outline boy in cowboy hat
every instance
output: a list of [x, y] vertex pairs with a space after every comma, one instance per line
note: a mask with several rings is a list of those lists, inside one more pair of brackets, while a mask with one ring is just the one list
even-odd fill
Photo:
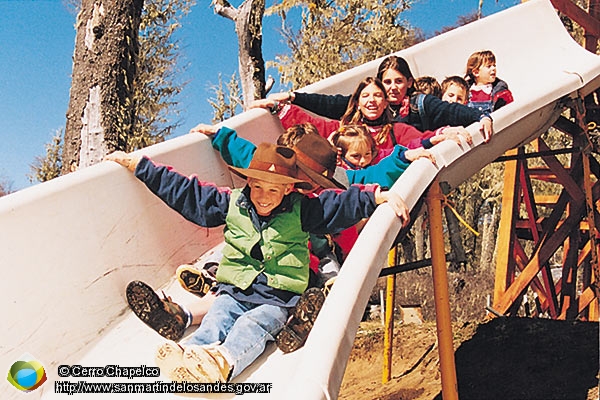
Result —
[[[410, 164], [411, 160], [404, 156], [407, 149], [397, 145], [393, 153], [376, 164], [357, 170], [348, 170], [336, 167], [337, 151], [329, 141], [321, 136], [315, 126], [309, 122], [290, 126], [277, 140], [278, 144], [293, 148], [296, 153], [300, 173], [308, 177], [310, 181], [317, 183], [310, 192], [300, 188], [303, 194], [314, 195], [327, 188], [346, 188], [351, 184], [378, 184], [383, 187], [390, 187], [406, 169]], [[309, 289], [303, 294], [285, 326], [279, 334], [276, 341], [279, 349], [286, 353], [293, 352], [303, 346], [317, 317], [326, 295], [330, 290], [340, 269], [341, 264], [353, 246], [358, 237], [357, 227], [353, 226], [333, 236], [335, 254], [327, 249], [327, 239], [322, 235], [311, 234], [311, 268], [314, 272], [311, 286], [323, 288], [322, 292]], [[203, 133], [209, 136], [214, 149], [219, 151], [224, 161], [229, 165], [240, 167], [248, 166], [256, 145], [238, 136], [235, 130], [224, 126], [201, 124], [191, 129], [190, 133]], [[169, 323], [175, 320], [174, 314], [169, 312], [170, 307], [164, 306], [158, 311], [165, 310], [159, 327], [183, 325], [180, 323]], [[207, 307], [198, 307], [194, 305], [188, 321], [199, 322], [206, 311]], [[160, 300], [151, 288], [146, 288], [147, 297], [155, 299], [154, 304], [167, 303], [171, 306], [175, 304], [168, 299]], [[426, 157], [434, 161], [430, 153], [425, 151], [415, 157]], [[193, 277], [200, 277], [203, 272], [193, 269]], [[132, 306], [137, 315], [144, 320], [143, 316]], [[176, 305], [185, 310], [184, 306]]]
[[[126, 291], [126, 298], [131, 309], [139, 319], [168, 340], [178, 341], [182, 339], [187, 329], [192, 325], [199, 325], [215, 299], [216, 272], [220, 263], [210, 261], [201, 268], [186, 263], [177, 268], [176, 275], [183, 288], [199, 297], [197, 301], [185, 304], [177, 303], [163, 293], [162, 297], [149, 285], [141, 281], [133, 281], [128, 284]], [[282, 331], [277, 337], [278, 347], [285, 352], [294, 351], [303, 345], [325, 299], [325, 295], [332, 285], [344, 259], [358, 236], [357, 228], [353, 226], [335, 235], [310, 233], [309, 244], [309, 288], [302, 294]], [[349, 186], [345, 170], [336, 168], [337, 151], [326, 139], [321, 137], [313, 124], [299, 124], [287, 129], [277, 140], [277, 144], [295, 149], [299, 178], [312, 182], [311, 187], [305, 187], [297, 190], [303, 194], [315, 197], [316, 193], [328, 188], [345, 189]], [[222, 150], [223, 157], [231, 166], [243, 168], [249, 166], [256, 145], [249, 143], [244, 160], [234, 147], [230, 152]], [[219, 251], [213, 260], [220, 260], [221, 256]], [[235, 131], [223, 128], [232, 132], [235, 136]]]
[[286, 322], [289, 313], [308, 284], [308, 232], [324, 233], [338, 231], [353, 225], [361, 219], [370, 216], [378, 204], [388, 202], [400, 218], [408, 220], [408, 211], [403, 201], [397, 194], [381, 191], [377, 186], [369, 192], [354, 186], [345, 191], [325, 191], [315, 198], [308, 198], [292, 189], [306, 182], [298, 178], [295, 152], [290, 148], [263, 143], [257, 147], [248, 168], [231, 168], [237, 173], [247, 178], [247, 185], [241, 189], [218, 188], [214, 185], [199, 181], [197, 177], [185, 177], [168, 167], [155, 165], [147, 156], [137, 160], [122, 152], [117, 152], [105, 157], [126, 167], [152, 191], [168, 205], [190, 221], [205, 227], [225, 226], [223, 256], [217, 275], [217, 297], [200, 326], [182, 347], [171, 341], [164, 344], [157, 350], [156, 363], [172, 380], [194, 382], [226, 381], [238, 375], [263, 352], [268, 341], [273, 341]]

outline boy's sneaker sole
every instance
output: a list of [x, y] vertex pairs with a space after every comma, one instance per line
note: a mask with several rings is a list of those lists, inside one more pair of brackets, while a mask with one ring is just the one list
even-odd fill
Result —
[[306, 341], [321, 308], [325, 300], [325, 296], [322, 290], [318, 288], [310, 288], [302, 294], [297, 304], [291, 317], [276, 338], [277, 346], [285, 353], [290, 353], [302, 347]]
[[187, 317], [183, 309], [169, 298], [165, 296], [164, 300], [160, 298], [150, 286], [143, 282], [139, 281], [133, 281], [128, 284], [126, 291], [126, 296], [129, 306], [136, 316], [162, 336], [170, 340], [177, 342], [182, 338], [186, 327]]

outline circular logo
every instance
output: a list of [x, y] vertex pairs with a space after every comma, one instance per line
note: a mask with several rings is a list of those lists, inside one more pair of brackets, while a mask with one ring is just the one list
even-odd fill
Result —
[[46, 373], [44, 368], [40, 362], [33, 359], [25, 361], [21, 360], [13, 363], [8, 372], [7, 380], [16, 388], [22, 391], [29, 392], [36, 389], [44, 383], [47, 379]]

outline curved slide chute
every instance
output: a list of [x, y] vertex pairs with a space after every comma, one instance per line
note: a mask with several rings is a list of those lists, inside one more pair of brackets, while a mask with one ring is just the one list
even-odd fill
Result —
[[[161, 378], [81, 376], [83, 369], [58, 367], [62, 366], [102, 367], [115, 364], [124, 367], [154, 366], [154, 350], [163, 338], [142, 324], [129, 310], [123, 295], [128, 282], [138, 278], [163, 289], [179, 302], [192, 302], [194, 297], [180, 289], [173, 278], [175, 268], [204, 254], [207, 258], [222, 242], [222, 229], [199, 228], [166, 207], [126, 170], [113, 163], [103, 163], [0, 198], [0, 266], [4, 275], [0, 287], [3, 298], [0, 359], [6, 370], [26, 352], [43, 364], [49, 379], [40, 389], [28, 394], [28, 398], [67, 398], [67, 394], [55, 393], [81, 381], [89, 383], [154, 383]], [[547, 130], [562, 113], [565, 98], [590, 94], [600, 86], [600, 58], [586, 51], [569, 37], [549, 0], [532, 0], [429, 40], [397, 53], [409, 61], [415, 76], [432, 75], [441, 80], [450, 75], [462, 74], [468, 55], [477, 50], [490, 49], [496, 54], [499, 76], [508, 82], [516, 100], [493, 114], [495, 134], [490, 143], [484, 144], [476, 126], [467, 127], [475, 139], [472, 147], [445, 141], [433, 148], [438, 166], [421, 159], [412, 164], [393, 187], [412, 208], [435, 179], [457, 186], [507, 150], [526, 143]], [[236, 379], [240, 389], [252, 390], [252, 383], [271, 383], [270, 394], [251, 395], [255, 398], [292, 399], [336, 399], [358, 325], [375, 282], [401, 225], [386, 204], [377, 209], [348, 257], [303, 349], [285, 355], [271, 345], [256, 363]], [[232, 175], [203, 135], [187, 135], [141, 150], [159, 162], [173, 165], [180, 171], [225, 186], [242, 184]], [[283, 131], [276, 118], [262, 110], [250, 110], [224, 123], [252, 142], [273, 141]], [[375, 74], [379, 59], [311, 85], [302, 91], [328, 93], [350, 93], [363, 77]], [[179, 394], [160, 397], [233, 398], [236, 394]], [[2, 387], [3, 398], [22, 398], [4, 379]]]

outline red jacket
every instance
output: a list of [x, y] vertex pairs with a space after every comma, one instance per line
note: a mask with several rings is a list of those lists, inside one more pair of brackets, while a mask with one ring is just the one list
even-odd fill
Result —
[[[310, 123], [314, 125], [322, 137], [327, 138], [340, 127], [340, 121], [314, 115], [295, 105], [286, 105], [279, 113], [280, 120], [284, 129], [300, 123]], [[393, 149], [394, 145], [398, 144], [408, 148], [417, 148], [422, 146], [422, 140], [427, 139], [435, 135], [435, 131], [428, 131], [422, 132], [410, 125], [402, 123], [393, 123], [393, 131], [395, 142], [390, 136], [382, 143], [378, 145], [378, 149]], [[369, 130], [373, 136], [380, 132], [383, 126], [368, 126]]]

